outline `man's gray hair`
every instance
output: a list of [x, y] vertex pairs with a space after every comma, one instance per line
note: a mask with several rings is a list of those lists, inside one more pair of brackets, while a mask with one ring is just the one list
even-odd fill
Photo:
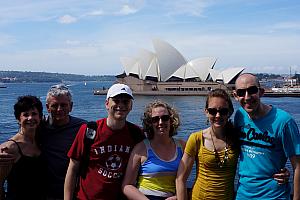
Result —
[[52, 85], [47, 94], [46, 100], [48, 103], [49, 98], [52, 97], [56, 97], [65, 95], [69, 97], [70, 102], [72, 102], [72, 96], [71, 92], [67, 86], [63, 84], [59, 84], [55, 85]]

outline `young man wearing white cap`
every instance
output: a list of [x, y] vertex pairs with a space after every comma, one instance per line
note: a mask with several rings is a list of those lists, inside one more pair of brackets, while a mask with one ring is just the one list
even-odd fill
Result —
[[[127, 85], [121, 84], [115, 84], [108, 90], [105, 104], [108, 114], [107, 118], [97, 120], [97, 131], [90, 147], [86, 151], [86, 143], [83, 141], [86, 139], [87, 125], [82, 125], [72, 146], [68, 154], [70, 161], [65, 181], [64, 194], [64, 200], [70, 200], [76, 197], [76, 199], [101, 199], [118, 200], [123, 198], [121, 190], [121, 186], [122, 180], [131, 151], [135, 144], [143, 140], [144, 136], [140, 128], [133, 124], [126, 121], [126, 117], [132, 108], [132, 100], [133, 98], [131, 89]], [[88, 156], [86, 167], [84, 167], [83, 160]], [[79, 184], [76, 189], [77, 176], [79, 173]]]

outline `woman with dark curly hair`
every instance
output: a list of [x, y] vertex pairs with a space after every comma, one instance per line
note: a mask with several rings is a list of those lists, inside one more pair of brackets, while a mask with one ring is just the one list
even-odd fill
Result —
[[177, 111], [166, 103], [161, 101], [156, 101], [151, 103], [147, 106], [142, 119], [143, 123], [143, 128], [147, 135], [147, 139], [137, 144], [134, 148], [131, 154], [122, 186], [123, 192], [127, 197], [129, 199], [143, 200], [144, 199], [156, 200], [167, 199], [169, 200], [176, 199], [175, 184], [176, 173], [182, 156], [185, 143], [184, 141], [173, 138], [176, 133], [180, 123], [179, 117]]
[[[16, 200], [23, 199], [42, 200], [42, 190], [43, 192], [42, 175], [43, 171], [42, 162], [40, 158], [41, 153], [36, 141], [36, 137], [39, 130], [40, 123], [43, 115], [43, 109], [41, 101], [37, 97], [28, 95], [26, 96], [20, 96], [14, 106], [14, 114], [19, 126], [19, 131], [10, 139], [6, 143], [6, 147], [1, 149], [0, 151], [14, 154], [15, 162], [8, 166], [0, 166], [0, 199]], [[5, 180], [7, 180], [7, 193], [6, 197], [4, 196], [3, 185]]]

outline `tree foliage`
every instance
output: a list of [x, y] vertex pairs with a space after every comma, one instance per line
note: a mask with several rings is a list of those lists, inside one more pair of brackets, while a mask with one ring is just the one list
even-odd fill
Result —
[[115, 76], [108, 75], [96, 76], [90, 76], [82, 75], [70, 74], [56, 73], [40, 72], [36, 72], [24, 71], [26, 72], [20, 71], [0, 71], [0, 82], [55, 82], [76, 81], [113, 81], [116, 79]]

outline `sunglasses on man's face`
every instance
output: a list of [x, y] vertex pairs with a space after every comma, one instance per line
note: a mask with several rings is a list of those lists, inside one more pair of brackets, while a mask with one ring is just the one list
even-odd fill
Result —
[[207, 108], [207, 110], [209, 114], [214, 116], [218, 113], [222, 116], [228, 115], [229, 111], [229, 109], [227, 108], [215, 109], [217, 108]]
[[51, 86], [51, 89], [55, 89], [68, 90], [69, 89], [66, 85], [62, 84], [59, 84]]
[[170, 116], [168, 115], [164, 115], [160, 116], [156, 116], [151, 118], [152, 123], [156, 123], [160, 121], [160, 118], [163, 122], [167, 122], [170, 118]]
[[257, 93], [259, 90], [260, 89], [256, 86], [251, 86], [251, 87], [244, 89], [237, 89], [236, 92], [237, 96], [242, 97], [244, 97], [247, 91], [248, 95], [252, 95]]

